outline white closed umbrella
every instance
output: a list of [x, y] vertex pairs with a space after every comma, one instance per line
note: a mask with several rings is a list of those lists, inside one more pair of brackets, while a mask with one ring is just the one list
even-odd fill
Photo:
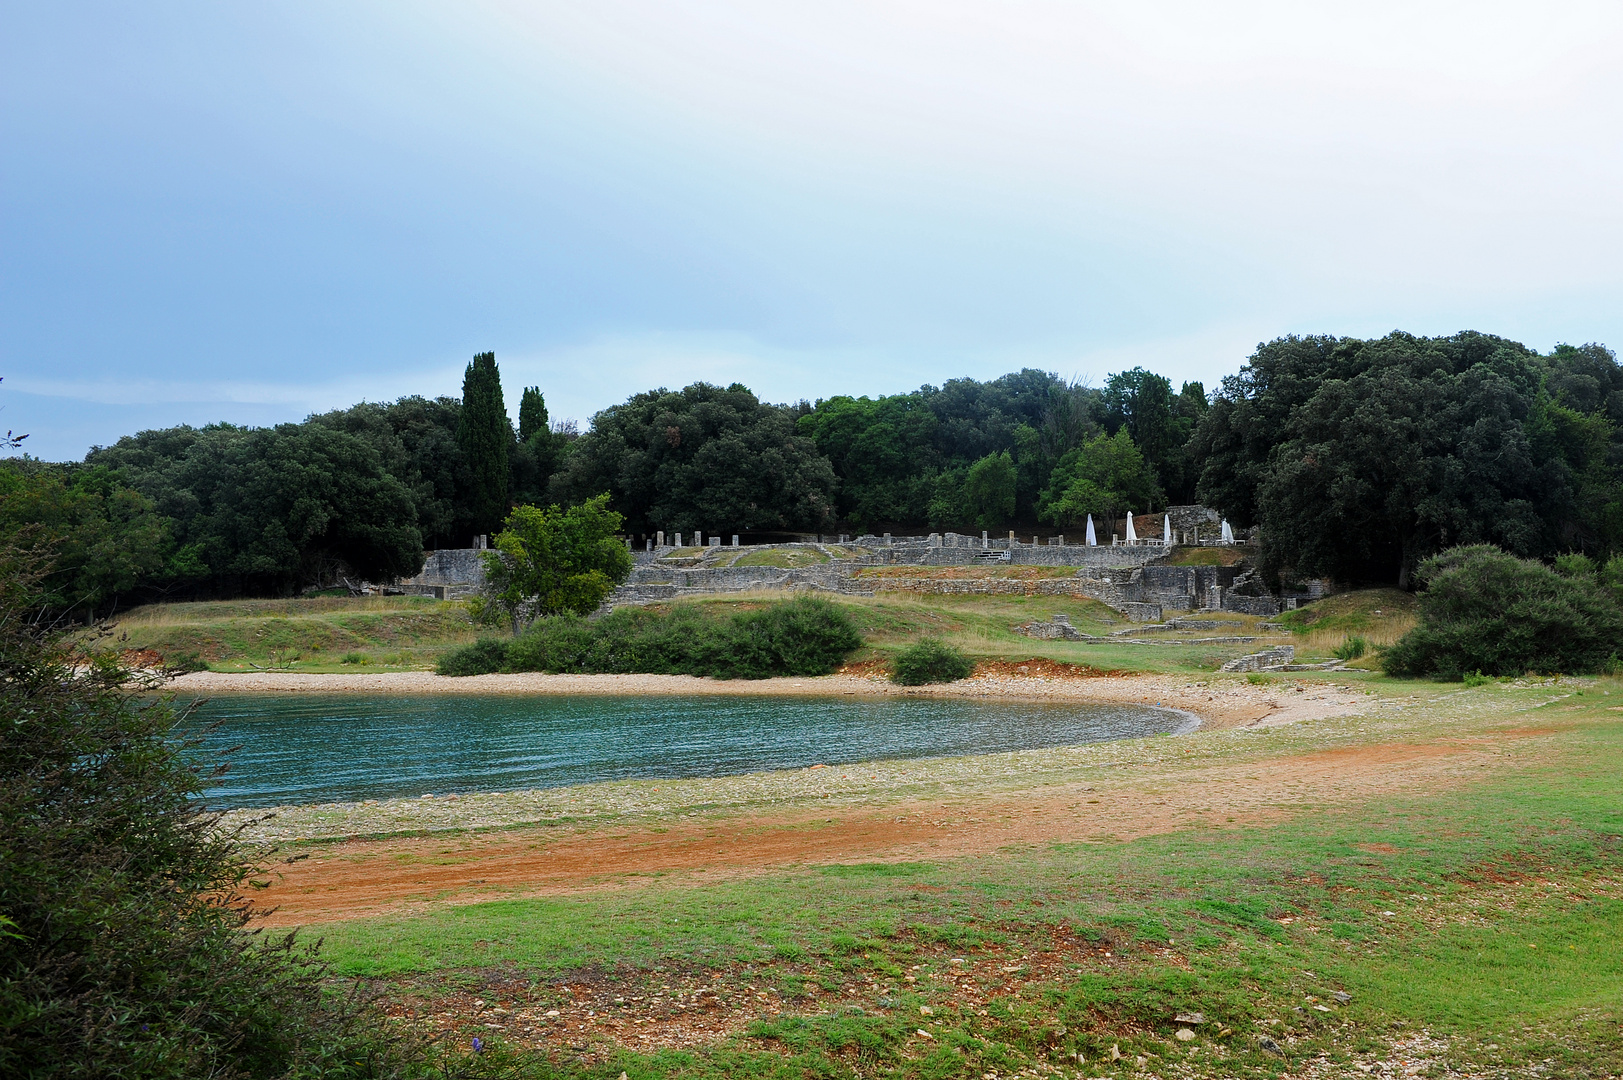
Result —
[[1128, 544], [1135, 543], [1137, 539], [1132, 512], [1129, 510], [1126, 517], [1126, 540]]
[[1221, 522], [1221, 539], [1225, 542], [1234, 542], [1234, 535], [1231, 526], [1224, 518]]
[[1086, 546], [1097, 546], [1097, 541], [1094, 523], [1090, 513], [1087, 517], [1086, 536]]
[[1170, 514], [1165, 514], [1163, 520], [1163, 541], [1164, 545], [1171, 546], [1173, 538], [1170, 520]]

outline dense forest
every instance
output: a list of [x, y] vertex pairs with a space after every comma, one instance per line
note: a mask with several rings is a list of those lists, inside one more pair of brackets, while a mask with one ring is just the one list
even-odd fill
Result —
[[1572, 551], [1603, 558], [1623, 550], [1623, 368], [1603, 345], [1559, 346], [1547, 355], [1484, 333], [1430, 339], [1396, 332], [1378, 340], [1291, 336], [1263, 344], [1212, 392], [1135, 367], [1089, 387], [1029, 368], [985, 382], [960, 378], [906, 393], [780, 405], [763, 402], [742, 385], [652, 389], [596, 414], [584, 434], [550, 421], [541, 388], [524, 389], [516, 427], [507, 413], [494, 354], [480, 354], [467, 367], [462, 396], [364, 404], [265, 429], [220, 424], [139, 432], [67, 465], [13, 457], [0, 468], [0, 530], [60, 544], [52, 601], [86, 613], [157, 596], [284, 595], [350, 578], [378, 581], [416, 573], [426, 548], [468, 546], [475, 535], [494, 532], [513, 505], [581, 502], [606, 492], [636, 539], [659, 530], [730, 534], [1007, 529], [1074, 532], [1081, 520], [1198, 501], [1255, 530], [1263, 565], [1271, 579], [1316, 576], [1408, 586], [1414, 569], [1431, 554], [1458, 543], [1490, 543], [1514, 554], [1548, 559]]

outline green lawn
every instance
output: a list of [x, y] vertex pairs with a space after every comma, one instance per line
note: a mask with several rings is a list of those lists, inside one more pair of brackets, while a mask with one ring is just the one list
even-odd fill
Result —
[[[600, 1049], [584, 1063], [519, 1058], [526, 1071], [573, 1076], [983, 1077], [987, 1072], [1127, 1076], [1138, 1070], [1159, 1075], [1274, 1076], [1316, 1061], [1337, 1076], [1400, 1054], [1427, 1059], [1431, 1070], [1484, 1068], [1490, 1075], [1526, 1075], [1611, 1076], [1623, 1069], [1623, 799], [1616, 784], [1623, 766], [1623, 682], [1573, 683], [1446, 692], [1409, 686], [1409, 708], [1368, 729], [1385, 741], [1447, 732], [1496, 749], [1500, 764], [1461, 786], [1300, 815], [1270, 827], [1193, 828], [1149, 839], [1056, 845], [951, 861], [790, 869], [723, 884], [612, 889], [583, 898], [499, 901], [320, 928], [340, 972], [378, 978], [418, 995], [458, 992], [566, 1000], [569, 983], [610, 978], [628, 994], [687, 973], [737, 991], [768, 989], [787, 1015], [762, 1017], [746, 1034], [685, 1053]], [[1300, 753], [1307, 732], [1252, 737], [1232, 754]], [[863, 1010], [819, 1010], [809, 991], [869, 987]], [[1188, 1012], [1205, 1014], [1188, 1043], [1173, 1037]], [[1511, 726], [1539, 728], [1536, 738], [1503, 738]]]

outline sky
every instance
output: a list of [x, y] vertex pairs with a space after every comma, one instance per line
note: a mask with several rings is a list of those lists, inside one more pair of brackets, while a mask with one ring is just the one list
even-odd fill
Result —
[[523, 386], [540, 385], [555, 417], [579, 420], [653, 386], [742, 382], [773, 402], [890, 392], [1033, 367], [1097, 383], [1134, 364], [1212, 389], [1263, 341], [1290, 333], [1493, 332], [1545, 351], [1561, 342], [1623, 342], [1623, 5], [978, 2], [540, 2], [8, 3], [0, 9], [0, 430], [26, 431], [32, 455], [66, 461], [136, 430], [186, 423], [278, 424], [362, 400], [457, 393], [473, 353], [494, 350], [514, 417]]

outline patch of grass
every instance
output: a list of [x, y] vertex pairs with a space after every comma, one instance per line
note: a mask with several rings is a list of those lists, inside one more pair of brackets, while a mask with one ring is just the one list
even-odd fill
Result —
[[1340, 651], [1355, 637], [1363, 641], [1366, 652], [1392, 645], [1416, 625], [1418, 615], [1414, 595], [1395, 589], [1374, 589], [1335, 594], [1280, 615], [1274, 621], [1299, 638], [1306, 654], [1341, 656]]
[[769, 547], [750, 551], [735, 558], [729, 565], [743, 567], [771, 567], [791, 569], [823, 564], [829, 561], [829, 556], [811, 546]]
[[1198, 547], [1180, 546], [1161, 561], [1160, 565], [1189, 566], [1235, 566], [1245, 561], [1249, 553], [1245, 548], [1231, 546], [1223, 547]]
[[226, 601], [146, 605], [117, 618], [123, 649], [151, 650], [166, 658], [187, 656], [218, 670], [245, 670], [294, 653], [302, 656], [295, 669], [306, 671], [337, 670], [348, 655], [388, 656], [387, 666], [417, 668], [429, 666], [444, 650], [474, 639], [476, 633], [463, 604], [418, 597], [343, 597]]

